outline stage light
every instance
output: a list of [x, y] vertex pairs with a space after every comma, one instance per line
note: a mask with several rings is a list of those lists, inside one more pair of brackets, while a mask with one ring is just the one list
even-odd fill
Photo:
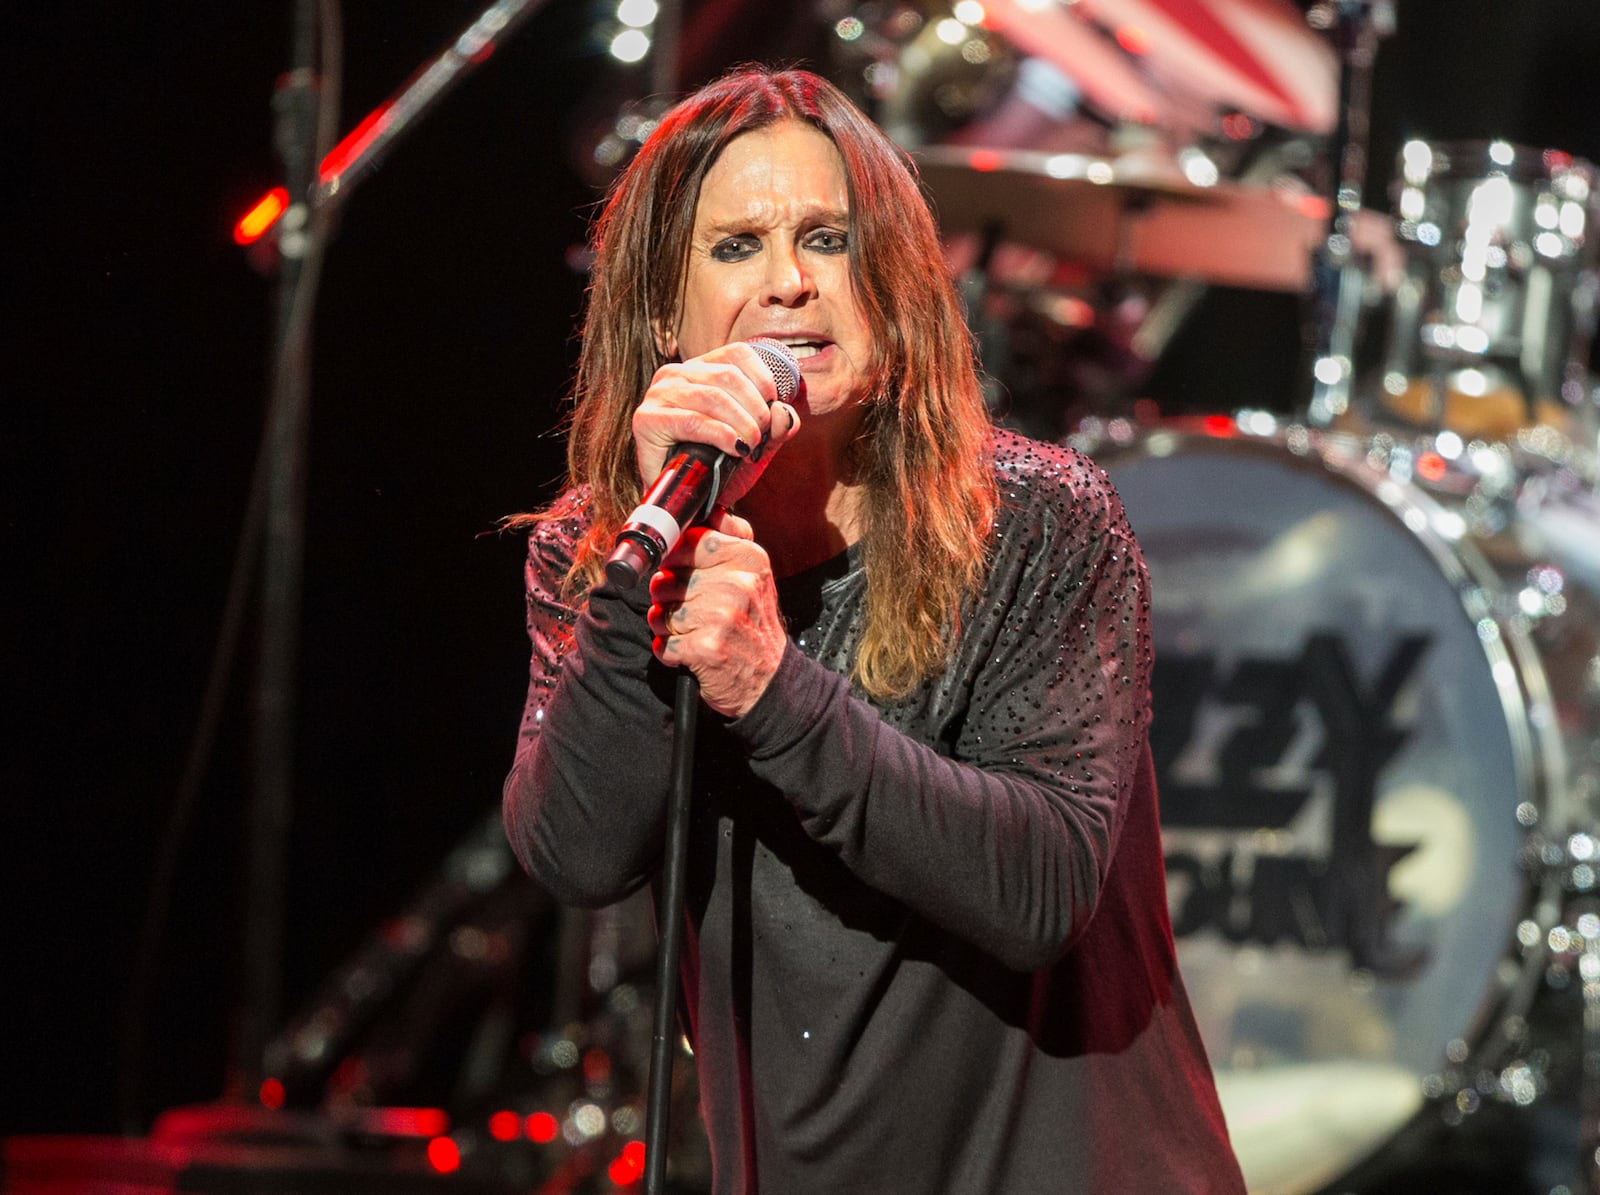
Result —
[[642, 1142], [634, 1141], [627, 1144], [620, 1155], [611, 1162], [607, 1170], [607, 1175], [616, 1187], [628, 1187], [637, 1182], [643, 1175], [645, 1166], [645, 1149]]
[[427, 1145], [426, 1154], [429, 1164], [440, 1174], [453, 1173], [460, 1169], [461, 1159], [459, 1148], [450, 1137], [434, 1137]]
[[[325, 155], [319, 166], [319, 179], [324, 182], [338, 175], [362, 151], [369, 140], [379, 132], [391, 106], [385, 103], [372, 111]], [[233, 236], [237, 244], [247, 245], [259, 240], [280, 218], [289, 205], [288, 191], [283, 187], [277, 187], [256, 203], [235, 225]]]
[[398, 1137], [438, 1137], [448, 1132], [450, 1125], [449, 1116], [442, 1109], [422, 1107], [382, 1107], [368, 1110], [363, 1117], [363, 1124], [370, 1133]]
[[288, 205], [288, 192], [284, 187], [274, 189], [254, 205], [235, 225], [232, 236], [238, 245], [247, 245], [255, 242], [279, 219]]
[[524, 1130], [529, 1139], [539, 1144], [547, 1144], [555, 1140], [560, 1128], [557, 1118], [548, 1112], [541, 1111], [529, 1115], [526, 1119]]
[[642, 61], [650, 50], [650, 38], [639, 29], [628, 29], [616, 35], [610, 43], [609, 51], [614, 58], [623, 63], [630, 64]]
[[284, 1085], [280, 1079], [270, 1076], [261, 1083], [258, 1093], [259, 1100], [263, 1107], [275, 1111], [283, 1108], [286, 1100], [286, 1094]]
[[1444, 457], [1436, 452], [1429, 451], [1421, 454], [1417, 459], [1415, 468], [1418, 475], [1427, 481], [1437, 482], [1443, 479], [1450, 469]]
[[616, 12], [618, 20], [627, 26], [641, 29], [651, 25], [656, 21], [660, 8], [655, 0], [620, 0]]

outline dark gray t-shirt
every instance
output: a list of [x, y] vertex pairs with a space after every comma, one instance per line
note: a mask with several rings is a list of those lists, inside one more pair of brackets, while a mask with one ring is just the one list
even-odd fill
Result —
[[[702, 711], [697, 741], [683, 981], [719, 1195], [1039, 1195], [1046, 1192], [1243, 1192], [1206, 1058], [1176, 966], [1165, 896], [1155, 788], [1147, 741], [1151, 655], [1146, 572], [1118, 500], [1103, 472], [1080, 453], [997, 431], [994, 454], [1002, 501], [986, 583], [944, 674], [892, 703], [865, 699], [847, 680], [865, 602], [865, 575], [851, 552], [778, 584], [791, 641], [775, 680], [748, 714], [732, 721]], [[650, 881], [660, 864], [671, 749], [671, 675], [652, 658], [644, 588], [622, 595], [602, 585], [576, 613], [558, 597], [582, 517], [544, 523], [531, 538], [527, 581], [533, 665], [520, 743], [504, 793], [507, 833], [525, 867], [561, 901], [608, 904]]]

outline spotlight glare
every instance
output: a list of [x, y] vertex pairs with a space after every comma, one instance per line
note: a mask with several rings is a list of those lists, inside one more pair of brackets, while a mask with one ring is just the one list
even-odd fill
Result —
[[619, 0], [616, 12], [619, 21], [630, 28], [641, 29], [651, 25], [656, 21], [659, 11], [657, 0]]
[[639, 29], [628, 29], [615, 36], [610, 44], [609, 51], [618, 61], [628, 64], [640, 62], [649, 53], [651, 42], [649, 36]]

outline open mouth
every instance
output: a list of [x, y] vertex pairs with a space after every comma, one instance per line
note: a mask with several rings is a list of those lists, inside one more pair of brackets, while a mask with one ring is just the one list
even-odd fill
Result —
[[830, 341], [805, 338], [775, 337], [777, 341], [785, 346], [794, 356], [797, 360], [801, 360], [818, 355], [830, 345]]

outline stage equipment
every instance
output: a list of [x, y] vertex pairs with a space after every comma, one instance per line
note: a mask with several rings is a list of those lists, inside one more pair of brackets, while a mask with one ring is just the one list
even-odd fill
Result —
[[1404, 250], [1404, 272], [1393, 298], [1388, 342], [1371, 415], [1393, 415], [1416, 428], [1451, 429], [1465, 436], [1503, 439], [1536, 424], [1552, 424], [1592, 448], [1600, 429], [1586, 358], [1595, 332], [1597, 291], [1595, 226], [1600, 217], [1600, 180], [1594, 167], [1561, 151], [1535, 149], [1506, 142], [1433, 142], [1408, 141], [1398, 155], [1394, 193], [1398, 239]]
[[[1578, 1086], [1600, 1013], [1600, 503], [1597, 459], [1545, 427], [1493, 445], [1453, 435], [1359, 437], [1278, 425], [1271, 415], [1245, 412], [1236, 417], [1089, 428], [1078, 442], [1103, 464], [1123, 498], [1150, 568], [1156, 661], [1152, 742], [1159, 776], [1170, 901], [1182, 968], [1216, 1072], [1234, 1141], [1253, 1191], [1313, 1192], [1389, 1142], [1409, 1120], [1454, 1124], [1485, 1103], [1538, 1106], [1554, 1085]], [[1540, 1029], [1534, 1008], [1558, 988], [1581, 989], [1584, 1008]], [[1572, 1135], [1570, 1172], [1592, 1177], [1593, 1151]]]
[[[1302, 292], [1311, 283], [1311, 252], [1323, 236], [1330, 209], [1328, 202], [1293, 180], [1245, 184], [1222, 181], [1199, 185], [1185, 176], [1180, 160], [1143, 152], [1116, 158], [1034, 151], [931, 147], [915, 154], [943, 234], [987, 234], [1045, 251], [1092, 274], [1150, 276], [1273, 291]], [[1358, 241], [1375, 254], [1392, 253], [1391, 221], [1378, 213], [1367, 213], [1359, 222]]]

